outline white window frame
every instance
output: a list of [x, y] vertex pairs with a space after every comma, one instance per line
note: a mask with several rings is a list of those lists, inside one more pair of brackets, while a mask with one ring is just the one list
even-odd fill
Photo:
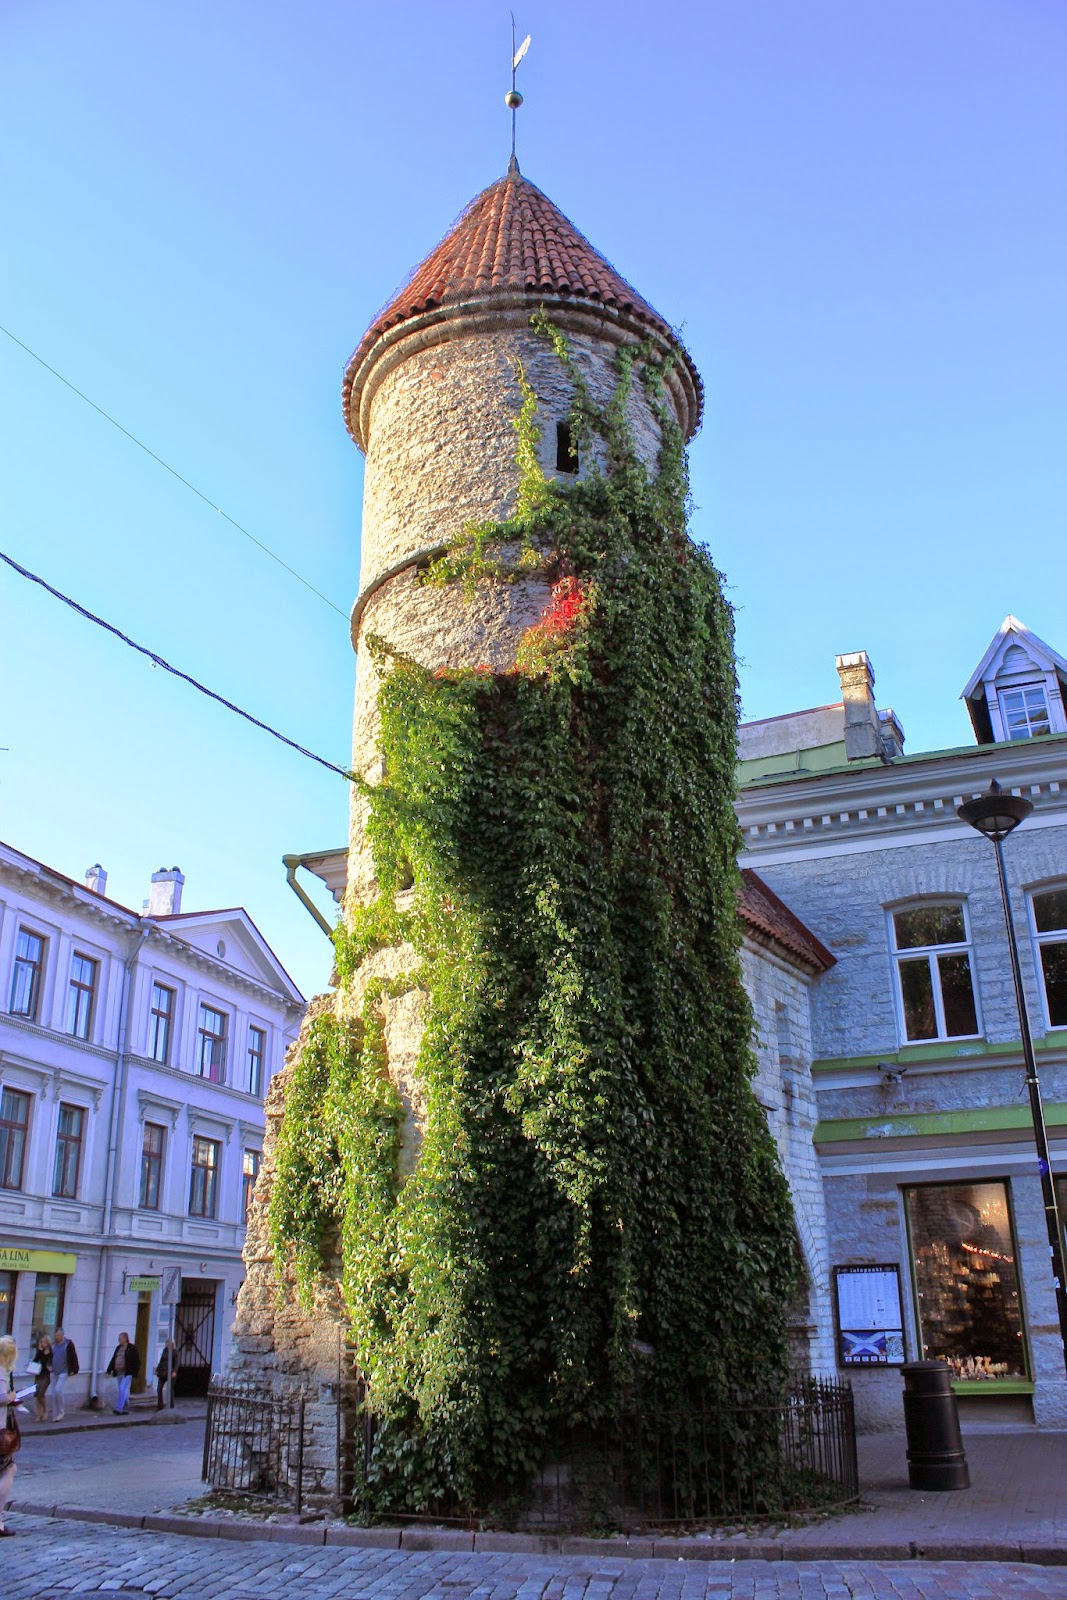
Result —
[[[198, 999], [196, 1017], [195, 1048], [193, 1062], [193, 1072], [201, 1081], [221, 1085], [228, 1084], [233, 1044], [234, 1020], [232, 1012], [217, 1001], [200, 995]], [[205, 1037], [217, 1038], [221, 1047], [220, 1075], [214, 1079], [202, 1070], [202, 1045]], [[205, 1010], [222, 1019], [222, 1033], [217, 1036], [207, 1034], [202, 1027], [202, 1018]]]
[[[1043, 680], [1035, 680], [1027, 682], [996, 685], [996, 690], [1005, 742], [1020, 742], [1026, 739], [1044, 736], [1035, 732], [1031, 724], [1031, 715], [1026, 703], [1027, 691], [1039, 691], [1044, 705], [1044, 721], [1046, 725], [1042, 734], [1053, 732], [1052, 711], [1047, 683]], [[1005, 703], [1006, 697], [1015, 695], [1022, 696], [1022, 709], [1026, 724], [1026, 733], [1013, 733], [1010, 728], [1008, 708]]]
[[[901, 902], [886, 907], [888, 940], [893, 969], [894, 995], [899, 1037], [902, 1046], [927, 1046], [985, 1037], [967, 900], [963, 895], [940, 894]], [[939, 974], [935, 965], [938, 955], [965, 954], [968, 959], [977, 1030], [974, 1034], [948, 1034], [945, 1026], [944, 1007]], [[959, 908], [962, 913], [965, 937], [963, 941], [936, 945], [899, 948], [896, 941], [895, 916], [912, 910], [935, 909], [939, 907]], [[926, 1039], [908, 1038], [901, 970], [902, 961], [918, 959], [925, 955], [930, 962], [933, 1001], [937, 1034]]]
[[1031, 886], [1027, 891], [1027, 900], [1033, 957], [1038, 988], [1040, 992], [1044, 1023], [1047, 1030], [1060, 1033], [1067, 1028], [1067, 1023], [1054, 1024], [1051, 1019], [1041, 957], [1041, 947], [1046, 944], [1067, 943], [1067, 929], [1038, 933], [1034, 899], [1044, 894], [1054, 892], [1067, 892], [1067, 883], [1061, 880]]

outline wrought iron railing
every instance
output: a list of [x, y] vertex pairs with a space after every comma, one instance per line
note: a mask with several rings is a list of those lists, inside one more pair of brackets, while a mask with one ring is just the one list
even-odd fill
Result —
[[[445, 1498], [398, 1519], [507, 1525], [549, 1532], [598, 1528], [626, 1531], [780, 1519], [847, 1505], [859, 1495], [853, 1398], [850, 1384], [805, 1376], [791, 1382], [782, 1398], [725, 1404], [701, 1395], [684, 1407], [632, 1406], [596, 1427], [560, 1428], [546, 1444], [542, 1467], [523, 1494], [510, 1493], [495, 1504], [475, 1506]], [[373, 1431], [365, 1430], [365, 1477], [373, 1485], [375, 1472]]]
[[290, 1502], [298, 1513], [302, 1511], [305, 1403], [303, 1392], [277, 1393], [215, 1376], [208, 1389], [202, 1476], [214, 1489]]

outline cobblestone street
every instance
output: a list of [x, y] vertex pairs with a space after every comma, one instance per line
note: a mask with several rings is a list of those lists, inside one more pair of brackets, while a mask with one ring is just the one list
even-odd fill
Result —
[[1067, 1569], [990, 1563], [744, 1561], [739, 1563], [376, 1550], [310, 1549], [264, 1544], [238, 1544], [11, 1515], [17, 1537], [0, 1547], [0, 1592], [5, 1600], [46, 1600], [72, 1594], [150, 1595], [162, 1600], [331, 1600], [553, 1600], [779, 1600], [1062, 1600], [1067, 1600]]

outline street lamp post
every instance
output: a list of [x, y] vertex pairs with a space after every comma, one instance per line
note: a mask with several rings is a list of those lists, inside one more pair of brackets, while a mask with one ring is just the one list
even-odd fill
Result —
[[1002, 904], [1017, 1005], [1030, 1106], [1050, 1252], [1064, 1360], [1067, 1369], [1067, 1275], [1064, 1256], [1064, 1238], [1058, 1214], [1047, 1133], [1024, 992], [1001, 843], [1033, 810], [1033, 804], [1023, 797], [1003, 792], [994, 778], [987, 793], [960, 806], [957, 811], [960, 818], [992, 841], [995, 850]]

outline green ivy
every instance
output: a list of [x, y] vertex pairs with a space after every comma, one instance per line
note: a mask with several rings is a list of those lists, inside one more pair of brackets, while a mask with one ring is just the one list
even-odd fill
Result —
[[[572, 375], [572, 431], [587, 470], [563, 486], [539, 468], [535, 398], [520, 368], [521, 409], [516, 423], [522, 484], [513, 518], [467, 531], [425, 577], [474, 587], [538, 570], [552, 586], [553, 604], [521, 643], [514, 671], [428, 670], [375, 638], [385, 780], [366, 790], [379, 895], [338, 934], [338, 972], [354, 1025], [317, 1021], [287, 1094], [270, 1213], [275, 1251], [311, 1293], [330, 1241], [340, 1236], [344, 1294], [379, 1425], [365, 1497], [369, 1509], [417, 1511], [450, 1494], [475, 1505], [521, 1489], [557, 1422], [600, 1420], [640, 1385], [645, 1396], [774, 1394], [786, 1370], [783, 1312], [798, 1282], [789, 1196], [752, 1084], [751, 1015], [739, 970], [738, 835], [733, 799], [737, 709], [730, 612], [712, 562], [687, 536], [684, 441], [663, 396], [664, 373], [647, 345], [622, 348], [610, 404], [597, 408], [561, 334], [540, 317], [534, 323]], [[417, 1164], [406, 1179], [398, 1171], [404, 1110], [389, 1075], [383, 1035], [388, 1004], [415, 987], [424, 995], [425, 1023], [417, 1069], [427, 1115]], [[625, 421], [633, 383], [640, 381], [660, 422], [662, 445], [655, 473], [637, 458]], [[364, 981], [368, 956], [402, 944], [414, 952], [410, 973], [389, 983]], [[597, 444], [605, 469], [586, 465]]]

